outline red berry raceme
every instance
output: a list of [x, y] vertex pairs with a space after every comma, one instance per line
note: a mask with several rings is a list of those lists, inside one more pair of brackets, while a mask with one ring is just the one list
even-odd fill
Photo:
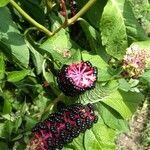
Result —
[[82, 61], [81, 62], [68, 65], [64, 65], [60, 71], [59, 72], [57, 78], [58, 85], [60, 89], [61, 90], [63, 91], [65, 95], [70, 96], [75, 96], [81, 94], [81, 93], [94, 87], [97, 79], [97, 69], [96, 67], [92, 67], [91, 63], [87, 61], [86, 62]]
[[50, 115], [47, 119], [42, 122], [38, 123], [33, 129], [32, 131], [33, 133], [33, 137], [30, 143], [28, 150], [32, 149], [33, 150], [49, 150], [62, 149], [64, 144], [66, 144], [70, 142], [80, 134], [80, 132], [85, 132], [87, 128], [88, 129], [92, 127], [93, 123], [96, 123], [98, 118], [95, 114], [94, 111], [92, 104], [83, 105], [78, 103], [63, 108], [58, 112], [51, 114]]

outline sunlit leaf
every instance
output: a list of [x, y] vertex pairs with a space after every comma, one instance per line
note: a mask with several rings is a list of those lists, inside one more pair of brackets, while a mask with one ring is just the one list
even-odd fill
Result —
[[125, 0], [108, 0], [108, 1], [104, 9], [101, 20], [100, 25], [101, 34], [102, 38], [102, 43], [106, 48], [107, 53], [114, 57], [118, 59], [122, 59], [122, 58], [125, 53], [125, 51], [128, 46], [126, 30], [126, 27], [124, 22], [124, 18], [122, 14], [122, 9], [121, 11], [120, 7], [124, 7]]
[[0, 8], [0, 42], [0, 47], [3, 52], [8, 56], [11, 61], [12, 58], [15, 63], [17, 61], [19, 65], [21, 65], [25, 67], [27, 67], [29, 63], [29, 51], [25, 43], [25, 41], [22, 34], [20, 34], [20, 33], [10, 14], [10, 12], [5, 6], [4, 8]]
[[25, 78], [30, 72], [30, 70], [23, 70], [19, 71], [13, 71], [8, 73], [7, 77], [7, 81], [12, 82], [17, 82]]
[[0, 3], [0, 7], [3, 7], [9, 3], [9, 0], [1, 0]]

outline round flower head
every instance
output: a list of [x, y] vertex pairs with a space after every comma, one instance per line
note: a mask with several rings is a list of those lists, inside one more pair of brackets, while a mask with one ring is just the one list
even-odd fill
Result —
[[60, 71], [59, 72], [57, 78], [58, 85], [61, 91], [62, 90], [65, 94], [66, 95], [71, 96], [75, 96], [82, 93], [83, 92], [89, 89], [90, 89], [95, 86], [95, 84], [97, 77], [97, 71], [96, 67], [92, 67], [92, 65], [88, 62], [81, 61], [81, 62], [68, 65], [64, 65]]
[[144, 70], [147, 66], [150, 56], [149, 50], [147, 49], [143, 49], [141, 48], [137, 45], [132, 45], [128, 48], [127, 49], [126, 54], [123, 59], [123, 66], [124, 72], [123, 74], [129, 77], [137, 78], [138, 77], [143, 73], [144, 73]]
[[32, 130], [33, 136], [28, 146], [27, 145], [27, 150], [54, 150], [58, 149], [60, 150], [62, 149], [64, 144], [66, 144], [70, 142], [75, 138], [82, 132], [85, 132], [87, 128], [88, 129], [92, 127], [93, 123], [96, 123], [98, 118], [95, 114], [93, 108], [91, 104], [85, 105], [80, 104], [78, 103], [79, 104], [74, 104], [63, 108], [58, 112], [51, 114], [50, 115], [47, 119], [42, 122], [38, 123]]

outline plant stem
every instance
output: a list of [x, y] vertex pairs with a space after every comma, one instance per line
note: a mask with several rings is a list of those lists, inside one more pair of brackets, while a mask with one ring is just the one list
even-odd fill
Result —
[[45, 110], [44, 113], [47, 112], [51, 111], [58, 101], [60, 101], [64, 98], [64, 94], [62, 93], [53, 101], [51, 101], [53, 102], [49, 104]]
[[10, 0], [10, 4], [25, 18], [32, 24], [40, 30], [44, 32], [46, 35], [51, 36], [52, 34], [52, 32], [51, 32], [46, 28], [42, 25], [37, 22], [26, 13], [14, 0]]
[[62, 92], [59, 96], [58, 94], [58, 97], [48, 104], [48, 105], [43, 112], [37, 113], [39, 114], [33, 115], [36, 116], [38, 119], [39, 120], [43, 119], [41, 118], [46, 114], [44, 113], [51, 112], [53, 108], [56, 104], [57, 102], [62, 100], [64, 98], [64, 94]]
[[76, 15], [69, 19], [68, 18], [68, 22], [66, 27], [72, 24], [77, 21], [77, 19], [81, 17], [96, 1], [97, 0], [89, 0], [83, 7]]
[[55, 34], [63, 28], [65, 28], [69, 26], [78, 20], [78, 18], [80, 18], [93, 4], [97, 1], [95, 0], [89, 0], [77, 14], [71, 18], [66, 20], [66, 18], [63, 24], [51, 34], [54, 35]]

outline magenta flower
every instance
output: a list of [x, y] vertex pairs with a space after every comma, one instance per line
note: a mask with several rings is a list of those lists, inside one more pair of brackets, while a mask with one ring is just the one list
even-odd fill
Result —
[[80, 61], [82, 62], [72, 64], [70, 65], [64, 65], [60, 71], [59, 72], [57, 78], [58, 85], [61, 91], [62, 90], [65, 94], [66, 95], [71, 96], [75, 96], [82, 93], [83, 92], [89, 89], [90, 89], [95, 86], [95, 83], [97, 79], [97, 71], [96, 67], [92, 67], [92, 66], [89, 61], [88, 63], [86, 60], [86, 62]]
[[33, 136], [28, 146], [28, 150], [54, 150], [58, 149], [60, 150], [62, 149], [64, 144], [66, 144], [70, 142], [80, 134], [80, 132], [85, 132], [87, 128], [88, 129], [92, 127], [93, 123], [96, 123], [98, 118], [97, 117], [94, 112], [93, 107], [91, 104], [86, 105], [78, 104], [74, 104], [63, 108], [58, 112], [51, 114], [50, 115], [47, 119], [42, 122], [39, 123], [33, 128], [32, 133], [33, 131]]
[[150, 57], [150, 53], [149, 53], [148, 49], [143, 49], [141, 48], [137, 45], [132, 45], [128, 48], [127, 49], [126, 54], [123, 59], [123, 66], [124, 72], [123, 74], [128, 77], [132, 77], [135, 78], [139, 77], [142, 73], [144, 73], [145, 68], [146, 68]]

